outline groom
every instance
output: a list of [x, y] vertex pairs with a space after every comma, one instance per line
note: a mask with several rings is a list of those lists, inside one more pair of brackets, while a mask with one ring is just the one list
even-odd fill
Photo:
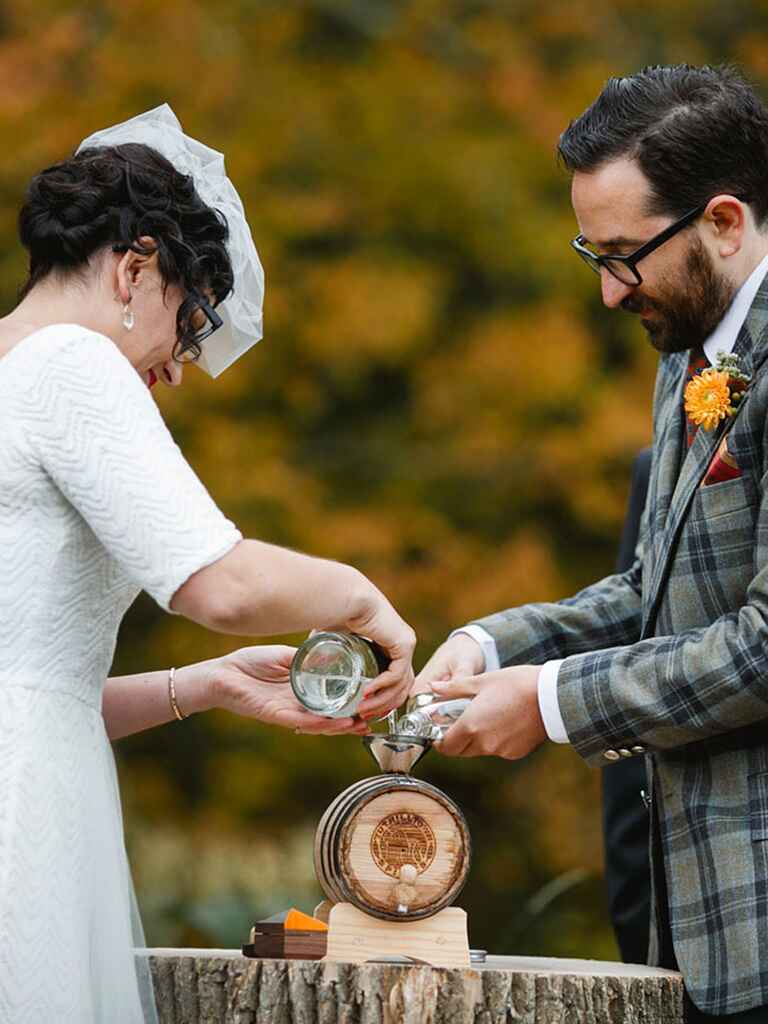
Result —
[[607, 83], [599, 97], [561, 136], [558, 153], [572, 177], [572, 202], [580, 232], [571, 246], [598, 276], [604, 305], [636, 315], [660, 355], [654, 402], [654, 451], [639, 559], [627, 573], [608, 577], [560, 604], [530, 604], [490, 615], [454, 633], [431, 658], [416, 684], [448, 696], [476, 694], [475, 700], [442, 743], [446, 755], [522, 757], [546, 740], [570, 744], [593, 767], [637, 756], [648, 759], [654, 914], [649, 962], [682, 970], [691, 1020], [768, 1021], [768, 495], [768, 110], [735, 71], [726, 68], [656, 67]]

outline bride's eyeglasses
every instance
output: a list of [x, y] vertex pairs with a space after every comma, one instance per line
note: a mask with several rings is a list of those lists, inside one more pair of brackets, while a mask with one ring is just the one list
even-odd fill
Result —
[[198, 293], [190, 292], [179, 310], [179, 335], [180, 347], [175, 357], [178, 362], [194, 362], [201, 356], [201, 343], [223, 325], [223, 320], [206, 299]]

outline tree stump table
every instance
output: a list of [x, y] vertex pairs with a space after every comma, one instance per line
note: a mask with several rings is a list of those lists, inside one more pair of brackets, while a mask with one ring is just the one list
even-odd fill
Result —
[[683, 1024], [683, 988], [681, 976], [673, 971], [608, 962], [524, 957], [488, 957], [486, 963], [467, 969], [437, 969], [421, 965], [359, 964], [249, 959], [232, 950], [151, 949], [136, 955], [149, 956], [161, 1024]]

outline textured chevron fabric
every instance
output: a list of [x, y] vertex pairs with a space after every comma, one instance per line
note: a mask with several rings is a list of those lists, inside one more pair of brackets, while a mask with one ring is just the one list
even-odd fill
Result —
[[146, 386], [111, 340], [77, 325], [55, 325], [28, 336], [0, 359], [0, 1010], [2, 1024], [143, 1024], [156, 1019], [149, 991], [134, 967], [133, 947], [142, 941], [132, 926], [131, 889], [113, 757], [101, 713], [102, 690], [110, 668], [121, 617], [142, 587], [165, 609], [179, 586], [194, 572], [224, 556], [242, 537], [220, 512], [173, 441]]

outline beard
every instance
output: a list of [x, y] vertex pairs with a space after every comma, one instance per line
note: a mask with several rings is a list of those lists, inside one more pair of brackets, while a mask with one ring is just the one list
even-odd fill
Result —
[[716, 270], [710, 256], [698, 236], [692, 243], [687, 254], [681, 282], [666, 284], [658, 289], [657, 296], [653, 298], [643, 294], [640, 288], [621, 302], [621, 308], [630, 313], [654, 312], [654, 320], [641, 318], [641, 324], [648, 334], [651, 345], [660, 353], [673, 353], [701, 346], [712, 333], [727, 311], [737, 290], [736, 286]]

